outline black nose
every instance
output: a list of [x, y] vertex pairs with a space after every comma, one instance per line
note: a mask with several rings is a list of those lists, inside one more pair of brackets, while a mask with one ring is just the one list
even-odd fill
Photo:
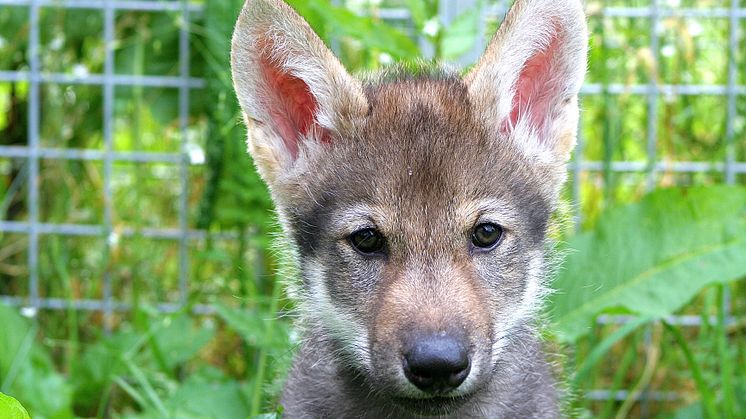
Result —
[[414, 339], [409, 349], [405, 352], [403, 362], [404, 373], [408, 380], [421, 390], [431, 394], [438, 394], [447, 392], [456, 388], [466, 379], [470, 370], [470, 363], [467, 351], [462, 343], [457, 339], [447, 335], [430, 335]]

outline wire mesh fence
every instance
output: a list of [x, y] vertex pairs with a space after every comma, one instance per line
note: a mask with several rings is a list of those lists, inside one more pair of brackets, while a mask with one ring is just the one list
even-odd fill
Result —
[[[172, 153], [114, 152], [113, 147], [114, 90], [118, 85], [171, 87], [179, 90], [178, 114], [181, 137], [186, 138], [189, 113], [190, 90], [204, 86], [201, 80], [189, 77], [189, 15], [199, 7], [184, 1], [70, 1], [64, 2], [31, 0], [27, 1], [2, 1], [2, 7], [28, 7], [29, 30], [28, 55], [28, 71], [0, 72], [0, 81], [27, 82], [29, 87], [28, 98], [28, 144], [23, 146], [2, 146], [0, 156], [26, 159], [25, 179], [28, 184], [28, 221], [1, 221], [0, 231], [25, 234], [28, 239], [28, 297], [21, 299], [11, 296], [2, 297], [7, 304], [22, 305], [30, 313], [40, 308], [58, 309], [70, 305], [79, 309], [102, 310], [107, 320], [114, 309], [124, 307], [113, 300], [110, 274], [107, 270], [103, 274], [103, 290], [101, 301], [71, 301], [44, 298], [40, 295], [39, 272], [39, 237], [45, 234], [101, 236], [106, 238], [106, 254], [109, 245], [119, 234], [132, 235], [130, 231], [116, 232], [112, 222], [112, 166], [115, 161], [148, 162], [161, 162], [179, 165], [180, 175], [178, 229], [161, 229], [137, 232], [152, 237], [177, 240], [179, 244], [179, 288], [182, 304], [186, 298], [188, 253], [187, 244], [192, 234], [187, 223], [187, 210], [188, 180], [186, 173], [189, 155], [184, 140], [180, 151]], [[114, 35], [115, 13], [122, 10], [161, 11], [175, 11], [179, 13], [179, 75], [174, 77], [121, 75], [114, 73]], [[103, 15], [104, 73], [73, 75], [47, 72], [40, 64], [40, 34], [39, 13], [43, 7], [99, 9]], [[103, 162], [103, 224], [95, 225], [41, 223], [39, 214], [40, 190], [40, 159], [95, 160]], [[101, 86], [103, 99], [103, 150], [65, 149], [42, 146], [40, 142], [40, 121], [41, 115], [40, 86], [45, 83], [81, 84]]]
[[[215, 234], [195, 228], [189, 217], [190, 168], [204, 163], [190, 141], [190, 102], [194, 94], [205, 94], [206, 81], [190, 73], [190, 33], [193, 16], [201, 14], [205, 5], [182, 0], [139, 1], [133, 0], [0, 0], [1, 8], [21, 8], [27, 11], [28, 23], [27, 64], [16, 70], [0, 69], [0, 83], [21, 83], [27, 86], [26, 144], [0, 145], [0, 158], [18, 160], [22, 166], [21, 175], [13, 181], [25, 184], [26, 219], [0, 219], [0, 233], [23, 235], [26, 241], [27, 290], [0, 296], [0, 301], [20, 308], [29, 316], [41, 309], [57, 310], [72, 309], [103, 313], [105, 327], [112, 327], [112, 313], [130, 310], [131, 304], [117, 297], [109, 263], [98, 279], [102, 284], [100, 298], [84, 299], [56, 298], [43, 293], [38, 261], [43, 251], [40, 242], [45, 235], [100, 238], [106, 260], [119, 240], [136, 237], [174, 243], [178, 269], [176, 299], [154, 303], [163, 312], [176, 311], [189, 304], [196, 313], [212, 313], [214, 308], [204, 301], [189, 302], [191, 243], [211, 237]], [[738, 121], [737, 104], [746, 94], [738, 60], [744, 60], [742, 47], [744, 40], [740, 28], [746, 18], [746, 10], [735, 0], [711, 7], [683, 6], [678, 3], [651, 0], [646, 5], [635, 7], [607, 5], [597, 10], [589, 10], [589, 19], [604, 22], [616, 19], [644, 19], [649, 32], [644, 34], [649, 50], [649, 75], [629, 82], [589, 81], [582, 90], [583, 99], [605, 96], [634, 96], [643, 102], [647, 118], [641, 141], [645, 159], [603, 161], [586, 158], [586, 147], [595, 138], [584, 138], [582, 125], [576, 154], [570, 163], [570, 193], [578, 227], [583, 221], [583, 186], [594, 180], [587, 174], [605, 172], [641, 174], [646, 189], [655, 188], [663, 174], [718, 174], [717, 182], [736, 183], [746, 171], [746, 162], [737, 160], [738, 148], [743, 146], [744, 125]], [[720, 46], [727, 71], [725, 83], [673, 82], [661, 80], [655, 75], [660, 63], [662, 25], [672, 19], [685, 19], [695, 22], [706, 20], [727, 28], [727, 45]], [[672, 97], [711, 97], [725, 110], [724, 151], [721, 161], [689, 161], [665, 159], [659, 153], [659, 125], [662, 104]], [[178, 97], [176, 114], [178, 147], [172, 151], [119, 150], [115, 145], [115, 104], [117, 89], [158, 88], [175, 89]], [[178, 174], [176, 224], [168, 227], [117, 224], [113, 214], [115, 207], [113, 185], [116, 181], [115, 165], [121, 163], [152, 165], [163, 164], [175, 169]], [[40, 47], [44, 29], [40, 24], [40, 12], [72, 9], [88, 10], [100, 14], [102, 22], [103, 69], [100, 74], [59, 71], [44, 67]], [[160, 75], [137, 74], [117, 71], [114, 51], [117, 44], [115, 25], [121, 13], [132, 11], [151, 13], [169, 13], [178, 36], [176, 74]], [[94, 161], [101, 165], [103, 215], [100, 223], [71, 223], [45, 220], [40, 212], [41, 204], [48, 197], [41, 194], [40, 179], [47, 161]], [[101, 148], [67, 147], [46, 143], [41, 138], [43, 111], [42, 88], [49, 85], [90, 86], [101, 89], [102, 111], [102, 144]], [[485, 4], [479, 1], [442, 0], [441, 19], [446, 25], [471, 8], [480, 7], [478, 42], [459, 61], [466, 65], [472, 63], [485, 46], [490, 25], [501, 20], [509, 5], [507, 1]], [[407, 9], [378, 10], [380, 18], [406, 27], [411, 17]], [[596, 390], [585, 395], [592, 399], [625, 399], [630, 395], [625, 391]], [[670, 319], [675, 324], [699, 326], [703, 318], [691, 314]], [[623, 323], [627, 319], [622, 316], [601, 316], [599, 323]], [[644, 397], [662, 400], [674, 399], [676, 394], [650, 393]], [[237, 234], [221, 233], [222, 240], [234, 240]]]

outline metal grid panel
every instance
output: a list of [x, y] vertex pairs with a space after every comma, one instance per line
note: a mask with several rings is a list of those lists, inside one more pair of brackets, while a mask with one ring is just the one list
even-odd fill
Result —
[[[111, 238], [115, 234], [126, 237], [137, 236], [178, 242], [179, 274], [179, 303], [157, 303], [156, 308], [164, 313], [180, 310], [187, 301], [189, 242], [207, 238], [207, 232], [190, 229], [187, 213], [189, 159], [186, 140], [191, 90], [204, 88], [204, 81], [190, 76], [189, 59], [189, 30], [190, 14], [199, 13], [202, 5], [184, 0], [141, 1], [131, 0], [0, 0], [0, 6], [27, 7], [29, 11], [29, 71], [0, 71], [0, 82], [28, 82], [28, 146], [0, 146], [0, 157], [27, 158], [28, 182], [28, 222], [0, 220], [0, 232], [26, 234], [28, 238], [29, 297], [0, 296], [0, 301], [24, 308], [24, 312], [32, 314], [40, 309], [61, 310], [70, 308], [103, 312], [105, 328], [111, 327], [111, 313], [131, 310], [130, 304], [113, 300], [110, 271], [104, 271], [102, 300], [70, 300], [41, 297], [38, 270], [40, 235], [86, 236]], [[655, 187], [656, 172], [695, 173], [722, 172], [727, 183], [735, 183], [737, 174], [746, 172], [746, 162], [736, 162], [735, 142], [736, 100], [746, 94], [746, 85], [739, 85], [735, 54], [740, 37], [738, 26], [746, 17], [746, 8], [740, 8], [738, 0], [731, 0], [729, 8], [666, 8], [659, 5], [658, 0], [651, 0], [649, 7], [607, 7], [601, 12], [604, 17], [644, 18], [650, 20], [651, 51], [658, 51], [659, 38], [656, 28], [660, 19], [670, 17], [716, 19], [729, 22], [727, 85], [683, 84], [679, 85], [659, 84], [653, 76], [648, 84], [633, 85], [615, 84], [586, 84], [581, 91], [583, 96], [632, 94], [644, 96], [647, 106], [646, 161], [612, 161], [609, 170], [616, 172], [645, 173], [647, 189]], [[660, 97], [669, 95], [701, 95], [724, 96], [727, 102], [726, 153], [724, 162], [667, 162], [657, 160], [657, 107]], [[114, 229], [112, 215], [112, 167], [115, 162], [167, 163], [178, 166], [180, 181], [178, 228]], [[113, 150], [114, 93], [117, 86], [169, 87], [178, 89], [178, 114], [181, 149], [175, 153], [121, 152]], [[105, 57], [103, 74], [93, 74], [82, 77], [67, 74], [43, 72], [39, 56], [40, 36], [39, 19], [41, 7], [100, 9], [104, 18]], [[114, 74], [114, 56], [113, 52], [115, 12], [120, 11], [171, 11], [179, 14], [179, 76], [151, 76]], [[59, 224], [39, 222], [39, 180], [41, 159], [102, 161], [104, 165], [104, 217], [102, 225]], [[40, 86], [45, 83], [101, 86], [103, 90], [103, 150], [49, 148], [40, 145]], [[604, 170], [604, 162], [584, 160], [584, 139], [579, 135], [576, 153], [570, 168], [576, 225], [580, 224], [580, 185], [582, 172]], [[443, 5], [441, 15], [443, 22], [450, 22], [467, 7], [474, 7], [475, 1], [441, 0]], [[501, 0], [484, 9], [479, 31], [484, 35], [486, 19], [505, 16], [508, 0]], [[631, 396], [625, 391], [613, 393], [606, 390], [595, 390], [585, 396], [592, 400], [612, 399], [622, 400]], [[380, 17], [387, 20], [410, 20], [409, 12], [404, 9], [380, 10]], [[667, 320], [683, 326], [699, 326], [703, 320], [698, 316], [676, 316]], [[632, 396], [656, 400], [676, 400], [677, 394], [651, 392]], [[624, 316], [600, 316], [599, 324], [619, 324], [630, 320]], [[191, 308], [196, 313], [211, 313], [215, 310], [208, 305], [197, 304]], [[483, 36], [474, 51], [479, 52], [484, 48], [487, 38]], [[472, 62], [478, 55], [468, 53], [464, 63]], [[236, 234], [222, 234], [217, 238], [233, 240]], [[653, 67], [657, 67], [657, 54], [653, 54]], [[110, 253], [110, 240], [106, 240], [106, 253]]]
[[[39, 251], [38, 247], [39, 241], [38, 223], [39, 219], [39, 205], [38, 201], [39, 189], [39, 159], [38, 155], [39, 141], [40, 88], [38, 79], [32, 77], [30, 81], [29, 102], [28, 100], [29, 112], [28, 137], [29, 141], [28, 173], [29, 183], [28, 195], [29, 209], [29, 248], [28, 252], [29, 274], [29, 285], [30, 305], [35, 310], [39, 306], [38, 261]], [[30, 26], [29, 43], [29, 54], [31, 74], [40, 74], [39, 45], [39, 6], [36, 1], [32, 0], [29, 5]]]
[[[24, 222], [1, 220], [0, 232], [25, 234], [28, 238], [28, 298], [0, 295], [0, 301], [24, 308], [24, 313], [33, 315], [40, 309], [62, 309], [71, 307], [83, 310], [101, 311], [104, 316], [104, 327], [108, 330], [111, 326], [111, 316], [114, 311], [126, 311], [130, 305], [113, 300], [110, 268], [103, 272], [102, 300], [66, 300], [40, 297], [39, 268], [39, 241], [41, 235], [106, 237], [105, 254], [109, 259], [114, 235], [145, 237], [179, 242], [179, 304], [161, 303], [156, 306], [168, 313], [186, 304], [187, 296], [189, 255], [188, 242], [196, 240], [204, 240], [208, 233], [189, 229], [188, 221], [188, 168], [189, 162], [186, 138], [189, 119], [190, 90], [204, 87], [204, 80], [190, 77], [189, 58], [189, 14], [201, 11], [201, 5], [184, 0], [150, 1], [106, 0], [0, 0], [0, 7], [29, 7], [28, 71], [0, 71], [0, 82], [28, 82], [28, 146], [0, 146], [0, 157], [27, 158], [28, 190], [28, 220]], [[178, 223], [177, 229], [131, 228], [114, 230], [113, 219], [112, 166], [116, 162], [166, 163], [178, 165], [180, 173]], [[113, 150], [114, 97], [116, 86], [168, 87], [178, 89], [178, 113], [181, 144], [179, 152], [167, 153], [134, 151], [130, 152], [117, 152]], [[103, 36], [105, 53], [103, 74], [94, 74], [82, 76], [46, 72], [41, 68], [39, 52], [40, 44], [40, 10], [44, 7], [100, 10], [103, 16], [104, 28]], [[176, 12], [179, 16], [179, 76], [151, 76], [120, 74], [114, 74], [115, 11]], [[104, 213], [102, 225], [41, 223], [39, 215], [40, 159], [103, 161], [103, 193]], [[40, 86], [45, 83], [101, 86], [103, 90], [103, 150], [98, 150], [43, 147], [40, 143]], [[195, 312], [211, 312], [210, 308], [198, 305], [193, 308]], [[233, 239], [236, 235], [224, 234], [217, 238]]]

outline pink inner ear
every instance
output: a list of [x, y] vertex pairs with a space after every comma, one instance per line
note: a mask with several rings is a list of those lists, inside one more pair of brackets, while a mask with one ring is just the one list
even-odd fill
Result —
[[515, 95], [513, 98], [512, 109], [509, 117], [502, 129], [508, 132], [512, 130], [521, 118], [528, 118], [529, 125], [542, 135], [551, 117], [550, 113], [552, 105], [558, 100], [561, 93], [561, 75], [555, 74], [553, 68], [554, 60], [559, 44], [559, 36], [555, 35], [550, 41], [546, 48], [538, 52], [526, 61], [516, 83]]
[[328, 142], [329, 136], [327, 132], [318, 125], [315, 118], [318, 107], [318, 102], [311, 92], [308, 85], [301, 79], [291, 74], [268, 57], [264, 56], [260, 61], [263, 73], [268, 84], [266, 105], [270, 117], [292, 157], [296, 158], [298, 154], [299, 142], [302, 138], [313, 132], [322, 142]]

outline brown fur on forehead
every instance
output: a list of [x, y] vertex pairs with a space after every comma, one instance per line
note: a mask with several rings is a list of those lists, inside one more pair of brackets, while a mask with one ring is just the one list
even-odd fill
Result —
[[467, 264], [457, 262], [452, 264], [441, 263], [437, 265], [409, 267], [402, 264], [396, 264], [386, 267], [382, 275], [384, 279], [380, 291], [381, 297], [375, 300], [373, 330], [373, 339], [379, 343], [386, 342], [397, 345], [413, 334], [426, 334], [444, 331], [469, 334], [473, 337], [485, 338], [491, 335], [491, 327], [488, 291], [484, 287], [473, 268]]
[[408, 130], [426, 128], [422, 123], [435, 124], [429, 128], [444, 128], [451, 131], [475, 128], [467, 87], [457, 75], [443, 73], [433, 77], [421, 75], [408, 77], [404, 76], [386, 77], [384, 83], [368, 83], [364, 87], [370, 108], [366, 127], [367, 131], [385, 131], [392, 128]]
[[[465, 84], [456, 76], [436, 79], [411, 79], [365, 88], [371, 109], [362, 133], [358, 153], [379, 167], [378, 174], [374, 167], [367, 167], [368, 173], [374, 174], [369, 181], [373, 192], [381, 199], [390, 203], [402, 200], [404, 205], [417, 205], [420, 213], [434, 222], [443, 221], [426, 210], [437, 209], [442, 216], [452, 217], [456, 208], [482, 198], [509, 198], [516, 207], [529, 208], [549, 207], [534, 167], [512, 142], [500, 137], [489, 127], [484, 127], [482, 121], [476, 117]], [[411, 217], [417, 214], [404, 214]]]
[[473, 118], [466, 87], [458, 78], [440, 79], [415, 78], [396, 81], [374, 86], [367, 86], [366, 93], [371, 108], [354, 147], [361, 160], [349, 162], [353, 172], [359, 164], [360, 174], [369, 177], [355, 183], [354, 190], [366, 190], [375, 205], [383, 205], [388, 213], [397, 212], [388, 220], [396, 224], [381, 227], [407, 234], [410, 227], [397, 224], [403, 223], [412, 227], [422, 226], [424, 222], [446, 226], [460, 203], [454, 193], [466, 179], [472, 179], [472, 186], [477, 186], [479, 182], [473, 182], [474, 175], [469, 174], [469, 168], [462, 166], [460, 159], [481, 149], [487, 150], [487, 136]]
[[[442, 195], [455, 187], [463, 180], [475, 177], [468, 174], [470, 168], [462, 166], [459, 160], [489, 149], [488, 135], [474, 119], [466, 87], [458, 78], [445, 79], [417, 79], [397, 81], [376, 86], [368, 86], [365, 91], [372, 108], [360, 135], [362, 142], [358, 145], [362, 154], [368, 156], [369, 162], [381, 166], [383, 176], [374, 176], [372, 186], [379, 192], [386, 191], [396, 195], [388, 198], [397, 199], [423, 199], [434, 194]], [[442, 208], [448, 208], [448, 202], [439, 202]]]

